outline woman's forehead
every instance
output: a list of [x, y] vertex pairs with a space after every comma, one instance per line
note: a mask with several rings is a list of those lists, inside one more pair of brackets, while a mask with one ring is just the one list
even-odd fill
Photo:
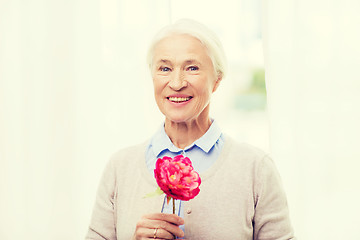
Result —
[[192, 36], [183, 34], [181, 35], [173, 35], [166, 37], [161, 40], [155, 45], [154, 52], [154, 61], [159, 62], [171, 61], [174, 59], [180, 59], [187, 62], [202, 61], [206, 60], [204, 59], [209, 58], [206, 47], [196, 38]]

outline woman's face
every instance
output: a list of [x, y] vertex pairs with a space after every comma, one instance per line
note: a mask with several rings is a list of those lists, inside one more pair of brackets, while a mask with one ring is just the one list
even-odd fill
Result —
[[206, 49], [198, 39], [188, 35], [183, 34], [179, 35], [173, 35], [165, 38], [158, 42], [154, 49], [154, 53], [152, 69], [152, 74], [154, 86], [155, 97], [158, 107], [168, 120], [179, 123], [182, 122], [191, 122], [194, 120], [208, 120], [209, 112], [209, 104], [211, 95], [216, 89], [221, 79], [217, 77], [211, 60], [207, 53]]

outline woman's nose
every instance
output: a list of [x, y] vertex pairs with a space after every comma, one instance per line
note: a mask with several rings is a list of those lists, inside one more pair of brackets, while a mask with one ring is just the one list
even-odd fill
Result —
[[184, 76], [181, 71], [175, 71], [171, 74], [169, 82], [169, 87], [176, 91], [178, 91], [187, 86], [187, 82], [184, 77]]

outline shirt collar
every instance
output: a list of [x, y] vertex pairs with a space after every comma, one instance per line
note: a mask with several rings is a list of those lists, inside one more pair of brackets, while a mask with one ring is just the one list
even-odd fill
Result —
[[[185, 148], [184, 151], [185, 151], [191, 148], [195, 145], [201, 149], [205, 152], [208, 153], [218, 140], [221, 135], [221, 130], [215, 120], [213, 120], [212, 123], [207, 131], [203, 136], [198, 139], [193, 143]], [[176, 153], [182, 151], [182, 149], [177, 148], [171, 141], [166, 133], [164, 127], [164, 123], [155, 134], [152, 139], [151, 143], [153, 151], [156, 157], [163, 151], [167, 149], [172, 152]]]

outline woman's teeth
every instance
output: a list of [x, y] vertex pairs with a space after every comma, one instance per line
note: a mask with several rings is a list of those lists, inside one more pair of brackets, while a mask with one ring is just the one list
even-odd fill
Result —
[[191, 97], [185, 97], [187, 98], [181, 97], [169, 97], [168, 99], [173, 102], [183, 102], [187, 101], [191, 99]]

